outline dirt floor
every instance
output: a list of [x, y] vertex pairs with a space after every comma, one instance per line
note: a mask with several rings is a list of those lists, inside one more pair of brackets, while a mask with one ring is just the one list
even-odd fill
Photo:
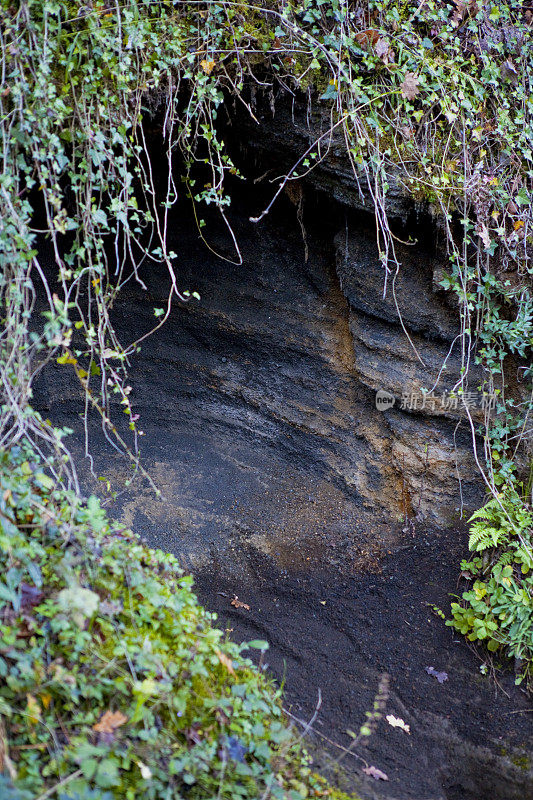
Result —
[[[269, 673], [285, 685], [287, 709], [304, 722], [313, 717], [320, 692], [321, 704], [313, 727], [315, 744], [326, 746], [329, 756], [319, 752], [316, 763], [333, 774], [338, 757], [346, 774], [338, 778], [347, 789], [357, 786], [364, 798], [382, 797], [421, 800], [526, 800], [533, 797], [532, 747], [533, 741], [533, 707], [524, 692], [514, 686], [514, 677], [509, 671], [498, 675], [499, 686], [479, 670], [483, 662], [435, 613], [434, 605], [448, 613], [450, 596], [456, 585], [456, 566], [464, 552], [465, 532], [453, 530], [422, 535], [417, 531], [413, 544], [385, 558], [379, 573], [339, 577], [338, 570], [313, 574], [277, 572], [261, 563], [255, 564], [255, 581], [242, 585], [207, 572], [195, 575], [199, 599], [219, 616], [219, 623], [237, 640], [267, 639], [271, 646], [265, 657]], [[381, 719], [374, 734], [357, 747], [355, 756], [346, 755], [327, 740], [347, 747], [352, 741], [346, 730], [358, 731], [372, 705], [382, 673], [390, 675], [390, 695], [384, 715], [392, 714], [410, 725], [410, 735]], [[387, 775], [390, 781], [377, 783], [361, 774], [366, 764], [375, 766]], [[448, 679], [441, 683], [425, 671], [428, 666], [447, 673]], [[251, 607], [247, 610], [230, 605], [234, 595]]]

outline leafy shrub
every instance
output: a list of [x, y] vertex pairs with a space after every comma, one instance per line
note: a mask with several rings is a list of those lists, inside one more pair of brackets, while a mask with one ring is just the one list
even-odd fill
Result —
[[462, 602], [452, 602], [452, 620], [447, 622], [472, 641], [482, 641], [492, 653], [500, 650], [518, 660], [520, 668], [517, 683], [525, 681], [531, 687], [533, 683], [533, 512], [523, 502], [514, 489], [509, 488], [472, 515], [469, 542], [469, 549], [478, 555], [461, 563], [463, 574], [474, 580], [472, 588], [462, 594]]
[[147, 548], [129, 531], [109, 521], [95, 496], [85, 501], [54, 484], [33, 451], [17, 447], [0, 451], [0, 633], [0, 772], [3, 768], [0, 796], [24, 800], [52, 789], [58, 797], [101, 800], [144, 798], [296, 798], [333, 796], [323, 780], [311, 774], [310, 761], [285, 722], [279, 692], [243, 653], [248, 647], [267, 647], [261, 642], [239, 645], [226, 641], [213, 624], [214, 617], [200, 607], [191, 589], [192, 578], [183, 574], [174, 557]]

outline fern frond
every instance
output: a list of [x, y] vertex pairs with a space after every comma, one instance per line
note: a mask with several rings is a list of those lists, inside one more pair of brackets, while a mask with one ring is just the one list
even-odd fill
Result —
[[480, 552], [487, 549], [502, 546], [508, 542], [508, 532], [499, 527], [488, 525], [481, 519], [473, 524], [470, 530], [469, 545], [469, 550]]

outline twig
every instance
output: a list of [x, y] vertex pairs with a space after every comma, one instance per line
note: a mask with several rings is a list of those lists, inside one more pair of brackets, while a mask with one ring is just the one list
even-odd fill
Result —
[[35, 799], [38, 800], [45, 800], [55, 794], [57, 790], [81, 775], [83, 770], [79, 769], [59, 782], [44, 793]]

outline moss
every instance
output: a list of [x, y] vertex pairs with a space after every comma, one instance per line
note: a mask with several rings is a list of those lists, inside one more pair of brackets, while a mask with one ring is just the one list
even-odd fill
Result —
[[512, 756], [510, 760], [517, 767], [524, 771], [529, 771], [532, 766], [532, 761], [530, 756], [524, 754], [520, 756]]

